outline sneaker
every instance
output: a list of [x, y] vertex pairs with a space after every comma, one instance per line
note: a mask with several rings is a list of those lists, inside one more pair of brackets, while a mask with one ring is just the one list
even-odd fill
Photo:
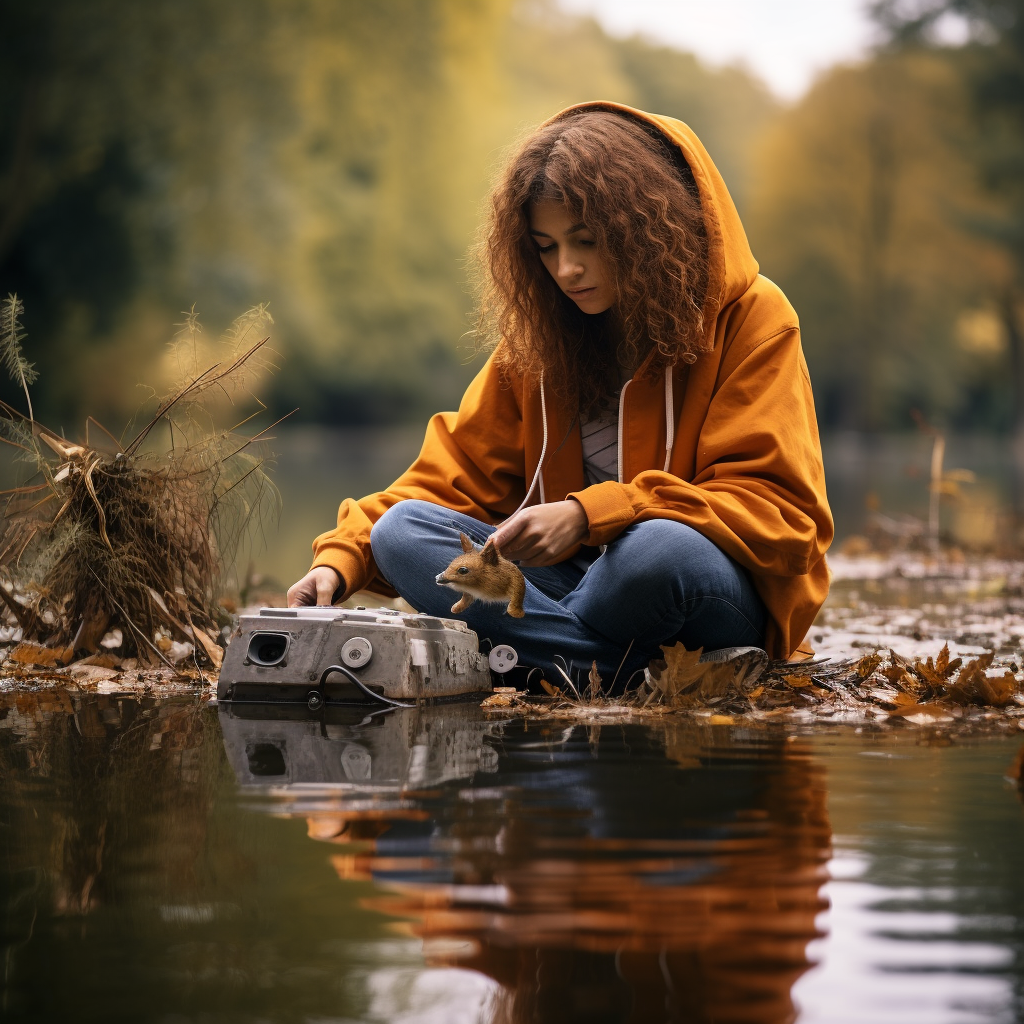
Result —
[[[769, 659], [765, 651], [756, 647], [733, 647], [703, 652], [697, 663], [708, 666], [708, 672], [688, 683], [679, 693], [689, 704], [704, 705], [732, 695], [742, 696], [750, 692], [767, 667]], [[665, 660], [657, 659], [651, 663], [645, 671], [646, 682], [653, 689], [659, 689], [658, 681], [667, 667]], [[720, 666], [725, 671], [716, 671]]]
[[736, 658], [747, 656], [752, 656], [753, 659], [762, 661], [767, 665], [768, 658], [767, 653], [762, 649], [750, 646], [730, 647], [703, 652], [699, 659], [699, 663], [713, 662], [717, 663], [731, 661]]
[[737, 679], [741, 679], [743, 691], [752, 689], [766, 668], [769, 660], [766, 651], [756, 647], [748, 646], [746, 647], [732, 647], [704, 652], [699, 659], [699, 664], [710, 663], [720, 664], [728, 663], [734, 668]]

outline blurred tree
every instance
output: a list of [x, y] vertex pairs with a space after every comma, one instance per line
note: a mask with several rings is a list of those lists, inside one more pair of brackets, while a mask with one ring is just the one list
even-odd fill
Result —
[[614, 44], [623, 70], [633, 85], [638, 107], [680, 118], [692, 127], [713, 157], [742, 213], [746, 212], [752, 169], [751, 154], [766, 127], [779, 113], [779, 104], [763, 84], [738, 68], [708, 69], [693, 55], [654, 45], [635, 37]]
[[1001, 319], [1007, 346], [1009, 379], [1013, 390], [1013, 425], [1020, 468], [1024, 473], [1024, 0], [919, 0], [911, 6], [900, 0], [882, 0], [872, 6], [876, 18], [888, 32], [893, 50], [942, 49], [943, 25], [953, 19], [959, 19], [967, 37], [961, 51], [961, 65], [972, 94], [975, 131], [971, 152], [980, 180], [998, 207], [988, 217], [976, 219], [971, 225], [976, 234], [1003, 249], [1012, 271], [992, 283], [992, 299]]
[[[40, 412], [65, 424], [100, 395], [116, 407], [133, 407], [139, 397], [133, 385], [147, 363], [151, 365], [169, 325], [166, 284], [178, 243], [175, 218], [186, 183], [213, 171], [224, 159], [222, 127], [241, 112], [240, 100], [260, 107], [266, 120], [272, 118], [252, 42], [265, 28], [263, 3], [222, 4], [212, 0], [154, 0], [142, 6], [126, 0], [50, 0], [42, 5], [0, 0], [0, 245], [0, 288], [18, 291], [26, 301], [30, 346], [43, 371]], [[246, 56], [226, 75], [220, 57], [231, 49]], [[147, 308], [156, 305], [160, 312], [146, 318]]]
[[968, 230], [968, 225], [995, 212], [977, 187], [972, 157], [970, 113], [959, 67], [948, 55], [919, 52], [879, 56], [861, 67], [834, 70], [775, 125], [758, 153], [748, 228], [763, 270], [786, 290], [799, 312], [822, 425], [869, 431], [908, 426], [913, 406], [946, 421], [969, 409], [972, 388], [985, 390], [993, 378], [999, 343], [983, 345], [962, 324], [984, 313], [993, 283], [1006, 279], [1006, 266], [997, 249]]
[[39, 414], [70, 429], [84, 412], [131, 411], [140, 398], [135, 381], [153, 382], [177, 312], [195, 303], [210, 328], [254, 302], [270, 300], [283, 357], [271, 401], [278, 408], [301, 405], [304, 419], [362, 422], [410, 418], [455, 403], [471, 372], [465, 254], [476, 229], [489, 175], [515, 135], [572, 102], [604, 96], [679, 116], [703, 133], [731, 183], [742, 195], [749, 139], [775, 108], [763, 88], [741, 71], [709, 71], [691, 57], [635, 40], [613, 41], [592, 21], [565, 17], [550, 0], [197, 0], [51, 0], [42, 4], [0, 0], [0, 288], [18, 291], [26, 301], [31, 356], [41, 367]]

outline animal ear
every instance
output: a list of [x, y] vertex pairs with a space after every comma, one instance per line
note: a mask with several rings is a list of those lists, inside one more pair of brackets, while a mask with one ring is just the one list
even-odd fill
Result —
[[491, 539], [488, 539], [482, 550], [482, 557], [484, 562], [491, 565], [498, 565], [499, 554], [496, 546]]
[[469, 537], [463, 533], [460, 532], [460, 541], [463, 552], [468, 554], [474, 550], [473, 543]]

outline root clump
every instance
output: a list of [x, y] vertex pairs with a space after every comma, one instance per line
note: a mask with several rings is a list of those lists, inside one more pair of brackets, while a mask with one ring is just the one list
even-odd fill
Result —
[[0, 597], [6, 625], [0, 628], [0, 640], [22, 641], [10, 654], [14, 674], [88, 658], [96, 669], [161, 666], [180, 672], [219, 668], [222, 652], [218, 642], [225, 614], [216, 601], [224, 565], [235, 549], [276, 507], [279, 499], [267, 473], [266, 430], [250, 435], [239, 430], [252, 416], [231, 428], [218, 423], [242, 399], [256, 400], [250, 386], [268, 366], [266, 327], [273, 322], [265, 306], [255, 307], [234, 322], [215, 360], [201, 343], [201, 330], [193, 309], [170, 349], [178, 365], [177, 379], [165, 395], [152, 394], [156, 407], [127, 440], [128, 427], [119, 439], [90, 417], [82, 444], [71, 442], [34, 419], [29, 390], [35, 371], [22, 355], [21, 302], [12, 294], [0, 307], [0, 343], [6, 367], [25, 392], [28, 414], [0, 401], [0, 437], [29, 469], [29, 480], [7, 491], [0, 533]]

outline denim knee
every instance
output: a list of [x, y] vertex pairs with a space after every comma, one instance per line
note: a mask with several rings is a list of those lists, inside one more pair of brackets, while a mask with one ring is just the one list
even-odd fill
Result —
[[674, 576], [678, 574], [680, 566], [722, 555], [713, 543], [689, 526], [671, 520], [655, 519], [630, 526], [609, 548], [617, 554], [624, 556], [623, 560], [629, 568], [644, 575], [666, 573]]
[[438, 507], [428, 502], [417, 499], [407, 499], [398, 502], [386, 511], [371, 529], [370, 543], [374, 559], [379, 564], [387, 561], [389, 553], [408, 549], [408, 544], [411, 520], [417, 517], [422, 517]]

